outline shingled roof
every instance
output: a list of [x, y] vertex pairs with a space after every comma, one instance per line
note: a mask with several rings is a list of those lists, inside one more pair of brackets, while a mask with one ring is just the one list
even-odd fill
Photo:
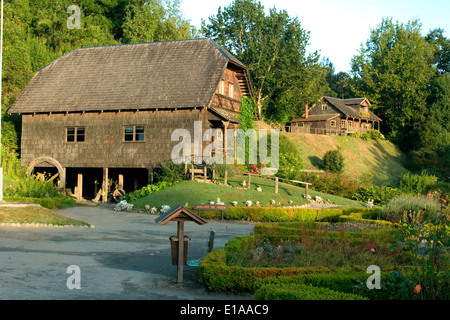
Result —
[[237, 59], [210, 39], [192, 39], [186, 40], [80, 48], [67, 54], [41, 69], [37, 72], [10, 109], [8, 113], [38, 113], [91, 111], [161, 109], [209, 107], [224, 71], [229, 66], [242, 71], [246, 88], [242, 90], [251, 93], [250, 79], [247, 68]]
[[[361, 114], [360, 114], [359, 110], [351, 106], [355, 105], [358, 105], [367, 99], [363, 98], [343, 99], [342, 99], [325, 96], [322, 98], [327, 101], [335, 107], [346, 116], [352, 117], [361, 118]], [[382, 121], [378, 116], [371, 112], [369, 112], [369, 120]]]

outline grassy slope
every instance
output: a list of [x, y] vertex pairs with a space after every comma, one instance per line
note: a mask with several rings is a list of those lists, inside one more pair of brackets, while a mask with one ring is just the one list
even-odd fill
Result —
[[0, 223], [37, 223], [59, 225], [87, 225], [86, 223], [63, 216], [45, 208], [38, 206], [14, 207], [8, 207], [0, 207]]
[[350, 177], [365, 181], [370, 180], [375, 184], [380, 185], [396, 181], [400, 178], [402, 174], [408, 172], [402, 164], [405, 160], [405, 156], [401, 152], [394, 144], [388, 141], [365, 141], [361, 139], [345, 136], [331, 136], [291, 133], [286, 135], [296, 143], [304, 159], [305, 169], [320, 169], [320, 165], [324, 155], [329, 150], [340, 148], [345, 160], [345, 167], [344, 174]]
[[[268, 206], [272, 199], [277, 202], [281, 202], [283, 206], [289, 206], [288, 201], [292, 200], [294, 205], [301, 205], [309, 203], [303, 196], [306, 189], [280, 182], [278, 195], [274, 193], [275, 189], [273, 180], [256, 177], [252, 177], [251, 190], [241, 189], [236, 188], [244, 181], [248, 181], [246, 176], [235, 176], [228, 179], [228, 184], [234, 186], [233, 188], [221, 185], [191, 181], [183, 181], [169, 188], [150, 195], [133, 202], [135, 208], [141, 209], [148, 205], [159, 208], [164, 205], [174, 206], [180, 204], [184, 205], [186, 202], [191, 206], [195, 204], [205, 204], [214, 201], [218, 198], [227, 205], [231, 205], [232, 201], [237, 201], [239, 206], [245, 206], [245, 201], [250, 200], [255, 204], [257, 200], [264, 206]], [[349, 206], [362, 206], [362, 203], [347, 199], [310, 190], [309, 194], [313, 197], [317, 195], [322, 197], [325, 200], [329, 200], [334, 204]], [[256, 191], [256, 187], [261, 187], [263, 192]]]

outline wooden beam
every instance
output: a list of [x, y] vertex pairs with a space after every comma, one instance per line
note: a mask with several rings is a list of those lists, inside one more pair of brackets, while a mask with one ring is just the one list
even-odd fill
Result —
[[109, 191], [108, 180], [108, 168], [103, 168], [103, 174], [102, 191], [102, 202], [105, 203], [107, 202], [108, 196], [107, 196]]
[[124, 176], [123, 174], [119, 174], [118, 177], [118, 184], [119, 188], [123, 189], [124, 183]]
[[184, 282], [183, 281], [183, 275], [184, 255], [184, 221], [178, 221], [177, 224], [178, 247], [178, 251], [177, 272], [177, 279], [178, 283]]
[[83, 176], [80, 172], [77, 176], [77, 180], [76, 195], [78, 201], [81, 201], [82, 199], [82, 195], [83, 187], [82, 189], [83, 181]]
[[278, 194], [279, 180], [279, 179], [277, 176], [275, 179], [275, 194]]

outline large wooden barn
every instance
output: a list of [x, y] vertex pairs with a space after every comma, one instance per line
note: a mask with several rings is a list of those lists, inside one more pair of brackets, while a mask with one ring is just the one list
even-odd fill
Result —
[[61, 187], [69, 188], [80, 198], [94, 198], [101, 193], [106, 194], [113, 181], [128, 192], [152, 182], [154, 170], [164, 161], [171, 159], [171, 151], [179, 142], [170, 140], [174, 129], [186, 129], [194, 136], [194, 121], [201, 121], [203, 131], [212, 128], [222, 129], [226, 141], [226, 129], [237, 129], [242, 96], [252, 96], [251, 81], [247, 67], [209, 38], [187, 40], [82, 48], [76, 49], [41, 69], [36, 73], [8, 112], [22, 114], [21, 157], [22, 165], [37, 170], [59, 174]]

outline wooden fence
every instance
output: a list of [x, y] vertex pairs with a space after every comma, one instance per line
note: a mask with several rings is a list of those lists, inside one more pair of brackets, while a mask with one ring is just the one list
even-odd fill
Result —
[[285, 129], [287, 133], [304, 133], [308, 134], [325, 135], [346, 135], [348, 132], [346, 130], [334, 129], [316, 128], [312, 128], [308, 126], [301, 127], [299, 126], [286, 126]]
[[[305, 197], [308, 198], [308, 192], [309, 188], [312, 184], [311, 183], [303, 182], [304, 181], [291, 180], [283, 178], [267, 175], [264, 176], [256, 174], [249, 173], [245, 173], [248, 177], [247, 185], [247, 189], [250, 189], [251, 185], [251, 178], [252, 176], [256, 176], [264, 178], [274, 179], [275, 181], [275, 194], [278, 194], [279, 188], [279, 182], [280, 180], [300, 184], [305, 186]], [[225, 176], [224, 183], [226, 186], [227, 182], [227, 171], [225, 171]]]

